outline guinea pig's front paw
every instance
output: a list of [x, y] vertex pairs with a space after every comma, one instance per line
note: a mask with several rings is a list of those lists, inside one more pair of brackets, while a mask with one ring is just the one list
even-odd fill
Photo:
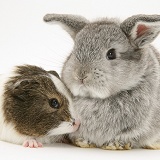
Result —
[[104, 144], [101, 148], [107, 150], [130, 150], [131, 148], [131, 143], [122, 143], [117, 141], [113, 143]]
[[73, 143], [77, 146], [83, 148], [96, 148], [96, 145], [92, 143], [91, 143], [88, 141], [82, 138], [80, 138], [76, 139]]
[[34, 139], [30, 139], [23, 142], [23, 144], [24, 147], [34, 148], [38, 148], [43, 146], [42, 143], [39, 142]]

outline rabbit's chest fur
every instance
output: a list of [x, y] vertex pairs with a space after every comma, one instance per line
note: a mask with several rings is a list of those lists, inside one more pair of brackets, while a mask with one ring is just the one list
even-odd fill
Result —
[[[138, 146], [143, 145], [144, 141], [147, 141], [150, 136], [154, 139], [151, 135], [157, 130], [160, 126], [157, 121], [159, 121], [158, 116], [160, 113], [159, 111], [155, 113], [155, 108], [159, 107], [157, 98], [152, 91], [151, 87], [143, 86], [145, 84], [140, 84], [142, 85], [137, 87], [131, 91], [124, 91], [116, 95], [103, 100], [97, 99], [93, 99], [76, 97], [74, 100], [74, 105], [77, 112], [82, 123], [78, 131], [77, 131], [69, 136], [76, 139], [79, 138], [83, 138], [91, 143], [93, 143], [100, 147], [104, 144], [107, 144], [111, 142], [117, 141], [121, 141], [125, 143], [131, 142], [133, 146]], [[158, 115], [155, 117], [156, 113]], [[159, 125], [156, 127], [154, 126]]]

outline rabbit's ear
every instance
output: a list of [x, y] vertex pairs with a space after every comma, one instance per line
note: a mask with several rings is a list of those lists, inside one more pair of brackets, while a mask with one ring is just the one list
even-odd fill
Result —
[[129, 39], [130, 39], [131, 43], [135, 45], [135, 47], [140, 48], [152, 42], [158, 35], [160, 31], [160, 15], [137, 15], [130, 17], [123, 22], [121, 24], [121, 28], [125, 33]]
[[43, 19], [44, 19], [45, 22], [58, 22], [70, 35], [73, 39], [74, 39], [77, 33], [88, 23], [89, 23], [89, 21], [83, 17], [75, 15], [59, 14], [49, 14], [45, 15]]

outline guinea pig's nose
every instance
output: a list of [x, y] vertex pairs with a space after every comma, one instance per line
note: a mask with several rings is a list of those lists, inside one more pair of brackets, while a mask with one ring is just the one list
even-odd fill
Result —
[[80, 121], [81, 120], [77, 119], [72, 118], [72, 125], [74, 126], [75, 125], [79, 126], [80, 125]]
[[72, 119], [73, 131], [74, 132], [79, 128], [80, 124], [80, 120], [78, 119]]
[[72, 119], [72, 125], [75, 125], [75, 119]]

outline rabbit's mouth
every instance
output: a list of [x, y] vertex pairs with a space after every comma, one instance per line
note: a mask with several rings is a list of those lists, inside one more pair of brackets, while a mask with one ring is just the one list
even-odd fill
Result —
[[89, 90], [84, 83], [80, 83], [82, 84], [76, 85], [76, 87], [74, 87], [71, 89], [73, 94], [75, 95], [73, 96], [89, 96], [90, 94], [89, 95]]
[[102, 88], [98, 88], [97, 86], [93, 86], [85, 84], [77, 84], [79, 85], [74, 84], [70, 89], [73, 95], [76, 96], [84, 97], [97, 98], [103, 99], [110, 96], [110, 93], [103, 89], [102, 91]]
[[82, 73], [80, 72], [79, 74], [79, 70], [77, 70], [73, 73], [73, 77], [75, 81], [76, 79], [76, 82], [82, 86], [84, 86], [90, 81], [92, 77], [91, 73], [86, 73], [87, 72], [83, 71], [85, 73]]

